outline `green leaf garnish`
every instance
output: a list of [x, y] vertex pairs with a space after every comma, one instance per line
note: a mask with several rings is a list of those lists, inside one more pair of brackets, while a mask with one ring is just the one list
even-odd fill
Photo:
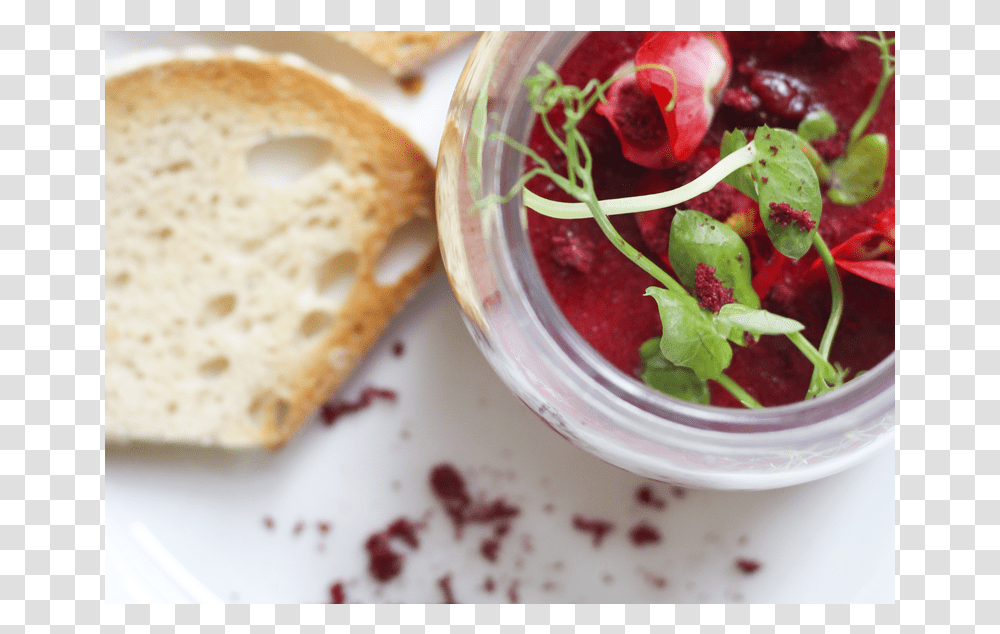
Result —
[[881, 190], [887, 165], [888, 152], [887, 137], [882, 134], [869, 134], [850, 145], [844, 155], [837, 159], [830, 167], [831, 172], [830, 189], [826, 192], [831, 201], [843, 205], [856, 205], [870, 200]]
[[808, 160], [799, 148], [794, 133], [783, 129], [773, 129], [762, 125], [756, 132], [754, 141], [759, 159], [750, 165], [758, 190], [758, 202], [763, 223], [775, 248], [788, 257], [796, 259], [804, 255], [812, 245], [812, 235], [816, 229], [803, 230], [799, 224], [793, 223], [783, 227], [771, 219], [771, 203], [789, 205], [792, 209], [807, 212], [814, 223], [818, 225], [822, 211], [822, 199], [816, 173]]
[[[753, 199], [757, 201], [757, 190], [753, 180], [750, 166], [741, 166], [722, 180]], [[720, 160], [749, 144], [742, 130], [725, 131], [720, 146]]]
[[778, 315], [762, 309], [756, 309], [737, 303], [731, 303], [723, 306], [715, 317], [715, 321], [723, 328], [737, 328], [742, 331], [751, 334], [754, 338], [758, 338], [762, 335], [772, 335], [787, 334], [804, 330], [804, 325], [795, 320]]
[[718, 379], [731, 360], [732, 350], [725, 336], [720, 334], [708, 312], [700, 308], [695, 300], [689, 295], [657, 287], [649, 287], [645, 295], [652, 297], [657, 303], [663, 328], [663, 334], [660, 341], [660, 350], [664, 357], [672, 363], [692, 369], [700, 379]]
[[838, 128], [836, 122], [830, 113], [824, 109], [820, 109], [808, 113], [800, 123], [797, 129], [797, 133], [800, 137], [809, 142], [816, 141], [822, 141], [833, 137], [836, 133]]
[[708, 405], [710, 401], [710, 391], [707, 380], [700, 379], [690, 368], [675, 365], [665, 358], [660, 351], [660, 338], [653, 338], [646, 341], [639, 349], [643, 364], [641, 376], [643, 382], [657, 390], [666, 394], [683, 400]]
[[737, 302], [756, 308], [760, 306], [760, 300], [751, 283], [750, 256], [748, 246], [732, 228], [699, 211], [687, 210], [677, 210], [671, 224], [668, 256], [671, 264], [681, 281], [689, 290], [695, 288], [695, 273], [699, 263], [715, 268], [715, 275], [727, 288], [732, 288]]

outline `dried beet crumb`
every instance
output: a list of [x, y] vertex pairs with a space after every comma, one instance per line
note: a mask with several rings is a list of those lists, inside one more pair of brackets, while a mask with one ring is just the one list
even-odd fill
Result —
[[412, 548], [417, 548], [419, 544], [416, 531], [421, 526], [404, 517], [400, 517], [388, 526], [385, 532], [387, 536], [400, 539]]
[[795, 210], [786, 202], [778, 203], [772, 202], [768, 205], [771, 211], [769, 215], [770, 220], [781, 227], [785, 227], [793, 223], [797, 224], [800, 230], [805, 231], [809, 231], [817, 225], [806, 210]]
[[382, 388], [368, 387], [363, 389], [357, 400], [352, 401], [338, 400], [325, 403], [320, 410], [320, 414], [323, 424], [331, 427], [341, 416], [361, 410], [368, 407], [377, 399], [395, 401], [398, 394], [393, 390]]
[[640, 522], [639, 524], [632, 528], [629, 534], [630, 539], [635, 546], [643, 546], [657, 543], [661, 541], [661, 535], [658, 529], [649, 525], [644, 522]]
[[275, 524], [274, 519], [270, 516], [264, 516], [263, 523], [266, 529], [270, 530], [274, 528]]
[[753, 112], [759, 108], [761, 103], [759, 98], [754, 94], [745, 88], [731, 88], [726, 90], [723, 96], [723, 103], [731, 107], [740, 112], [747, 113]]
[[455, 527], [457, 538], [468, 523], [487, 524], [500, 521], [504, 523], [520, 514], [520, 509], [502, 498], [498, 498], [490, 502], [479, 502], [473, 503], [464, 478], [455, 467], [447, 463], [441, 463], [433, 468], [430, 475], [430, 484], [433, 492], [445, 508]]
[[402, 356], [405, 351], [405, 344], [401, 341], [397, 341], [393, 343], [392, 350], [392, 354], [397, 357]]
[[519, 603], [519, 596], [518, 591], [519, 581], [514, 579], [511, 583], [508, 589], [507, 594], [509, 602], [513, 604]]
[[735, 564], [739, 570], [745, 574], [754, 574], [761, 566], [760, 562], [752, 559], [742, 558], [736, 558]]
[[484, 581], [483, 587], [486, 592], [493, 592], [495, 589], [495, 581], [491, 576], [487, 576]]
[[654, 587], [660, 589], [667, 587], [668, 583], [667, 579], [663, 576], [659, 575], [647, 570], [643, 570], [644, 577], [647, 582]]
[[695, 293], [699, 306], [714, 313], [718, 313], [722, 306], [736, 301], [734, 296], [733, 289], [723, 287], [721, 281], [715, 277], [716, 268], [699, 263], [696, 268], [695, 285]]
[[437, 583], [442, 592], [444, 598], [443, 601], [444, 604], [457, 604], [458, 602], [455, 598], [451, 584], [451, 575], [447, 574], [438, 579]]
[[642, 485], [636, 492], [636, 498], [639, 503], [645, 506], [649, 506], [658, 509], [662, 509], [666, 507], [666, 502], [663, 498], [656, 497], [651, 486], [647, 485]]
[[512, 505], [503, 499], [499, 498], [487, 504], [471, 506], [464, 519], [468, 523], [489, 523], [494, 521], [510, 519], [519, 515], [520, 509]]
[[305, 527], [305, 522], [300, 520], [296, 522], [293, 528], [293, 534], [298, 535], [302, 533]]
[[580, 515], [575, 515], [572, 519], [574, 529], [584, 532], [592, 533], [593, 545], [596, 547], [600, 545], [607, 534], [614, 529], [614, 524], [610, 521], [598, 519], [587, 519]]
[[500, 545], [500, 541], [497, 537], [493, 537], [483, 540], [480, 547], [480, 551], [484, 558], [491, 562], [496, 562], [498, 558], [498, 554]]
[[399, 575], [402, 570], [403, 562], [403, 556], [392, 549], [390, 540], [396, 538], [413, 548], [418, 546], [416, 531], [421, 525], [406, 518], [402, 517], [395, 520], [383, 531], [371, 534], [366, 541], [365, 545], [369, 558], [369, 571], [375, 579], [381, 582], [386, 582]]
[[563, 267], [572, 268], [582, 273], [589, 273], [592, 269], [595, 258], [595, 244], [587, 238], [574, 231], [566, 225], [562, 225], [559, 232], [551, 237], [551, 255], [554, 261]]
[[325, 535], [329, 532], [331, 528], [331, 524], [326, 521], [318, 521], [317, 524], [317, 528], [320, 533]]
[[464, 479], [454, 466], [443, 462], [433, 468], [430, 475], [430, 484], [434, 494], [444, 506], [446, 511], [451, 518], [457, 533], [461, 530], [464, 523], [465, 510], [471, 503], [471, 498], [468, 493]]
[[330, 604], [342, 604], [346, 603], [346, 596], [343, 582], [336, 582], [330, 586]]
[[366, 542], [365, 546], [369, 556], [369, 572], [378, 582], [386, 582], [396, 577], [402, 572], [403, 557], [391, 549], [388, 538], [384, 534], [378, 533], [370, 536]]

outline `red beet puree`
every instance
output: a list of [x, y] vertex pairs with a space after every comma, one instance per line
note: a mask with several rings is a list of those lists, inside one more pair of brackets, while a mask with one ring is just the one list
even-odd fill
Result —
[[[687, 183], [716, 162], [723, 132], [739, 128], [750, 137], [758, 125], [795, 129], [805, 114], [821, 105], [834, 116], [841, 134], [816, 146], [827, 161], [844, 152], [845, 136], [871, 98], [882, 71], [877, 48], [848, 34], [818, 36], [814, 33], [726, 33], [732, 59], [731, 79], [708, 132], [696, 152], [685, 162], [668, 169], [649, 169], [627, 161], [612, 127], [598, 112], [590, 111], [578, 126], [594, 156], [594, 178], [598, 197], [604, 199], [662, 191]], [[570, 324], [607, 360], [627, 374], [638, 376], [641, 361], [637, 350], [644, 341], [662, 333], [655, 302], [644, 295], [647, 287], [660, 284], [623, 256], [603, 235], [593, 220], [557, 220], [531, 212], [529, 216], [529, 235], [538, 266], [550, 293]], [[847, 304], [830, 358], [855, 372], [871, 368], [894, 351], [894, 290], [841, 270]], [[733, 346], [734, 357], [726, 372], [766, 407], [803, 400], [814, 366], [783, 336], [764, 336], [750, 347]], [[805, 336], [817, 346], [830, 311], [830, 289], [825, 273], [803, 284], [804, 273], [817, 257], [813, 248], [803, 258], [774, 267], [775, 279], [761, 298], [763, 308], [806, 324]], [[819, 232], [830, 248], [871, 228], [874, 216], [894, 206], [894, 83], [890, 82], [866, 133], [882, 132], [888, 138], [888, 163], [883, 188], [875, 198], [857, 206], [839, 206], [825, 198]], [[634, 56], [646, 33], [594, 32], [584, 39], [559, 70], [564, 81], [581, 87], [594, 76], [603, 81]], [[629, 243], [660, 263], [674, 210], [615, 216], [612, 222]], [[705, 212], [721, 222], [748, 209], [757, 214], [756, 203], [728, 185], [724, 184], [680, 206]], [[558, 169], [567, 163], [540, 125], [534, 126], [529, 145]], [[769, 241], [749, 238], [753, 274], [757, 274], [775, 255]], [[553, 200], [571, 200], [547, 178], [539, 176], [528, 183], [530, 190]], [[739, 408], [738, 401], [712, 381], [712, 404]], [[638, 120], [649, 119], [640, 99], [629, 99]], [[562, 113], [553, 111], [549, 120], [561, 126]]]

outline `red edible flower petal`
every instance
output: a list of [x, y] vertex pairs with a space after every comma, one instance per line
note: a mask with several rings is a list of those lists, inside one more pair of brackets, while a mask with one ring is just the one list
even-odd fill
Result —
[[[874, 229], [855, 234], [830, 250], [836, 265], [842, 269], [869, 280], [890, 288], [895, 288], [895, 263], [880, 258], [894, 253], [895, 241], [895, 208], [891, 207], [873, 217]], [[802, 280], [808, 285], [821, 277], [825, 277], [822, 260], [817, 258], [805, 273]]]
[[672, 155], [679, 161], [687, 160], [701, 142], [710, 125], [716, 109], [721, 101], [730, 77], [732, 61], [728, 46], [722, 33], [717, 31], [695, 32], [677, 31], [651, 32], [643, 41], [635, 55], [635, 66], [654, 64], [670, 67], [675, 76], [660, 69], [644, 69], [637, 72], [638, 86], [654, 96], [664, 116]]
[[896, 269], [894, 263], [883, 260], [855, 261], [843, 260], [839, 260], [835, 263], [843, 269], [869, 280], [890, 288], [895, 288], [895, 277]]

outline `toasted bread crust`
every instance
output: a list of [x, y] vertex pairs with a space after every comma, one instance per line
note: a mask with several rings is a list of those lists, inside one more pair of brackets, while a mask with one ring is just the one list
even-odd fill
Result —
[[[344, 380], [396, 314], [434, 270], [439, 259], [436, 245], [416, 266], [388, 286], [376, 282], [377, 264], [393, 232], [417, 217], [433, 223], [434, 170], [419, 147], [366, 101], [313, 72], [270, 59], [254, 60], [221, 57], [204, 60], [176, 60], [109, 79], [106, 84], [107, 207], [108, 211], [107, 296], [107, 438], [112, 441], [139, 439], [242, 447], [283, 445]], [[332, 152], [323, 166], [286, 189], [272, 189], [251, 179], [244, 156], [264, 139], [301, 136], [325, 138]], [[342, 304], [335, 307], [318, 292], [312, 273], [341, 250], [352, 254], [354, 280]], [[227, 283], [233, 290], [235, 308], [209, 325], [194, 323], [203, 303]], [[192, 358], [225, 358], [222, 379], [202, 380]], [[165, 325], [145, 344], [142, 321], [165, 319], [169, 311], [182, 326]], [[299, 328], [312, 313], [333, 318], [307, 338]], [[157, 381], [181, 382], [172, 404], [136, 401], [171, 398]], [[213, 398], [231, 401], [225, 411], [190, 404], [211, 401], [213, 388], [224, 391]], [[167, 226], [166, 239], [150, 240], [142, 230], [150, 224]], [[217, 261], [225, 258], [250, 264], [221, 268]], [[285, 265], [296, 271], [283, 280], [274, 270]], [[248, 390], [240, 405], [233, 392]], [[183, 386], [198, 396], [184, 400]], [[255, 384], [249, 387], [234, 380], [240, 376]], [[274, 290], [274, 296], [260, 295], [261, 287]], [[240, 346], [226, 346], [229, 339], [240, 339]], [[181, 274], [194, 281], [178, 283]]]
[[437, 55], [455, 46], [476, 33], [468, 31], [328, 31], [330, 36], [355, 48], [396, 77], [403, 77], [414, 74], [421, 66]]

